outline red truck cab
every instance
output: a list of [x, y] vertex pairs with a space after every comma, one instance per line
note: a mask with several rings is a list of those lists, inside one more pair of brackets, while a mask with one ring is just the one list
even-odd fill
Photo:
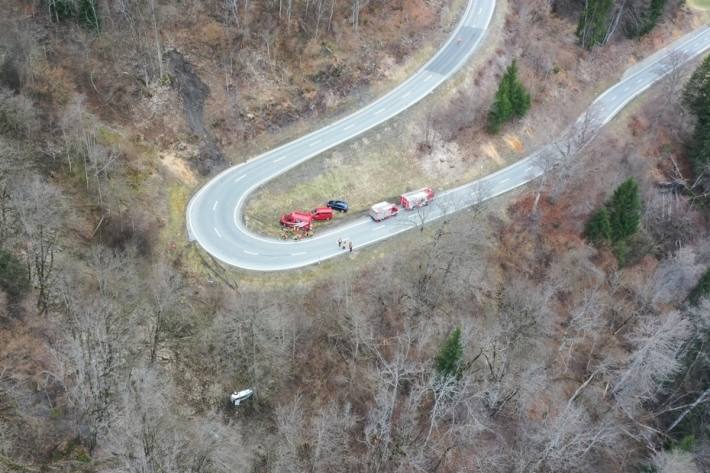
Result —
[[285, 227], [298, 228], [307, 231], [311, 229], [313, 218], [310, 213], [304, 212], [295, 211], [284, 215], [280, 218], [280, 224]]

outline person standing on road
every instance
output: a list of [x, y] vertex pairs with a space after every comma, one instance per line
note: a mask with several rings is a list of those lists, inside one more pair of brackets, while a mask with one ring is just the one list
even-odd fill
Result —
[[349, 241], [348, 245], [349, 247], [349, 252], [352, 253], [353, 249], [352, 241]]
[[338, 244], [339, 248], [343, 249], [342, 248], [343, 241], [342, 238], [339, 238], [338, 240]]

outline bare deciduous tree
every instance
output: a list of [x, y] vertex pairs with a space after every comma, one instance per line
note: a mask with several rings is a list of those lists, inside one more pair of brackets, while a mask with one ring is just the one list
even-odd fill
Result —
[[638, 326], [629, 336], [629, 340], [634, 347], [624, 367], [619, 370], [613, 386], [612, 393], [618, 404], [627, 414], [632, 415], [641, 402], [654, 399], [663, 382], [676, 372], [679, 367], [678, 356], [691, 332], [689, 321], [676, 310], [660, 318], [652, 316], [647, 316], [641, 320]]
[[248, 468], [250, 458], [245, 452], [244, 443], [238, 431], [226, 425], [212, 413], [193, 417], [182, 411], [183, 407], [179, 404], [175, 389], [170, 379], [151, 368], [135, 368], [131, 372], [125, 389], [121, 391], [121, 416], [113, 427], [109, 439], [112, 455], [116, 465], [111, 471], [137, 473], [181, 472], [208, 473], [225, 473]]
[[394, 439], [396, 428], [396, 411], [397, 403], [403, 384], [412, 379], [422, 369], [409, 359], [409, 355], [413, 342], [412, 333], [407, 333], [391, 341], [389, 348], [392, 354], [388, 357], [378, 349], [373, 348], [378, 362], [377, 368], [374, 374], [374, 380], [376, 384], [374, 395], [374, 405], [368, 412], [364, 429], [365, 443], [367, 447], [367, 455], [366, 460], [369, 471], [376, 473], [382, 471], [389, 471], [392, 460]]
[[63, 195], [58, 188], [35, 175], [21, 180], [12, 191], [12, 206], [18, 218], [23, 230], [24, 247], [27, 265], [33, 282], [38, 289], [37, 306], [42, 313], [48, 309], [54, 265], [54, 258], [61, 227], [65, 213], [65, 204]]
[[665, 76], [662, 82], [665, 103], [666, 107], [677, 106], [680, 98], [680, 94], [683, 84], [683, 79], [685, 67], [689, 57], [687, 53], [677, 49], [671, 51], [661, 62]]
[[303, 453], [308, 441], [307, 434], [307, 428], [305, 423], [302, 400], [299, 394], [289, 403], [278, 407], [276, 411], [275, 419], [279, 435], [279, 440], [275, 446], [273, 458], [271, 462], [271, 470], [278, 473], [296, 473], [304, 470]]
[[351, 466], [350, 436], [356, 420], [351, 411], [350, 405], [346, 404], [340, 407], [335, 402], [331, 402], [321, 409], [315, 417], [311, 428], [313, 441], [312, 466], [312, 471], [319, 473], [336, 473], [350, 471]]
[[149, 356], [151, 363], [155, 361], [157, 352], [168, 331], [178, 332], [187, 325], [184, 315], [187, 309], [187, 298], [184, 292], [185, 285], [180, 274], [172, 267], [164, 263], [159, 263], [154, 269], [154, 274], [150, 286], [152, 297], [152, 305], [148, 307], [147, 321], [149, 332], [148, 338]]
[[583, 471], [583, 459], [597, 450], [608, 449], [618, 444], [619, 438], [619, 432], [607, 417], [594, 422], [586, 410], [573, 402], [569, 402], [560, 414], [547, 419], [544, 423], [533, 430], [530, 438], [532, 444], [527, 446], [530, 450], [521, 452], [524, 459], [515, 471], [522, 472], [560, 472]]
[[542, 174], [538, 181], [538, 189], [531, 214], [535, 216], [541, 194], [545, 191], [556, 197], [562, 188], [562, 183], [571, 176], [575, 174], [581, 165], [581, 160], [573, 159], [590, 141], [600, 124], [600, 119], [594, 108], [589, 108], [573, 125], [566, 130], [560, 138], [550, 137], [553, 142], [536, 153], [534, 160], [536, 166]]
[[111, 408], [116, 394], [120, 372], [125, 359], [125, 333], [117, 316], [115, 303], [108, 298], [98, 296], [90, 300], [77, 301], [69, 293], [65, 291], [66, 309], [69, 320], [71, 331], [63, 342], [61, 348], [63, 366], [60, 371], [64, 374], [64, 384], [68, 390], [68, 396], [76, 413], [76, 432], [90, 450], [97, 446], [98, 440], [103, 439], [114, 420], [115, 411]]

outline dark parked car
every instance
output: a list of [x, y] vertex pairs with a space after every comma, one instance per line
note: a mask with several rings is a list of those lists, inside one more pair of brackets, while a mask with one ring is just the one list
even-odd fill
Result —
[[327, 207], [331, 208], [334, 210], [341, 212], [347, 212], [348, 210], [348, 206], [347, 202], [340, 200], [331, 200], [327, 202]]

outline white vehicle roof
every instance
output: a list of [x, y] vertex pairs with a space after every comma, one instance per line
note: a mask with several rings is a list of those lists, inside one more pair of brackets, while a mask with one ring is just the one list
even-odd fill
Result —
[[428, 193], [424, 190], [418, 190], [420, 191], [415, 191], [403, 194], [402, 196], [407, 199], [410, 200], [417, 200], [426, 199], [428, 195]]
[[240, 398], [251, 395], [253, 394], [253, 390], [249, 389], [245, 389], [245, 390], [240, 391], [232, 394], [232, 398]]
[[377, 212], [386, 210], [395, 205], [391, 203], [386, 201], [385, 201], [374, 204], [371, 208], [372, 210]]

